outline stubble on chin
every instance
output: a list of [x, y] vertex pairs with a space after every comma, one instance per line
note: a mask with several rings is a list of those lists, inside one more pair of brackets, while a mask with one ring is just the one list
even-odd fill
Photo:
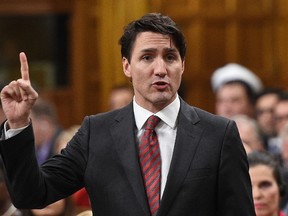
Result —
[[154, 102], [155, 106], [164, 108], [165, 107], [171, 103], [172, 103], [175, 98], [176, 98], [176, 94], [172, 95], [165, 93], [158, 95], [154, 98], [153, 104]]

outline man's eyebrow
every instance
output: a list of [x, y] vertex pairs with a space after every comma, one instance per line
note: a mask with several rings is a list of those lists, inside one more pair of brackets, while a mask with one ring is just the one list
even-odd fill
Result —
[[[155, 52], [158, 50], [155, 48], [145, 48], [147, 49], [142, 49], [141, 51], [142, 53], [151, 52]], [[164, 51], [167, 52], [177, 52], [179, 51], [175, 48], [169, 48], [171, 47], [167, 48], [164, 48]]]
[[165, 51], [168, 52], [177, 52], [179, 51], [175, 48], [170, 48], [172, 47], [168, 48], [165, 48]]
[[155, 48], [145, 48], [147, 49], [142, 49], [141, 52], [143, 53], [150, 52], [154, 52], [158, 50]]

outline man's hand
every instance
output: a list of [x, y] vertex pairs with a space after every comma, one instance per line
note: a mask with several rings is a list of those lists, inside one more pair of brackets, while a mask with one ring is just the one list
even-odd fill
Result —
[[23, 127], [29, 124], [29, 117], [31, 109], [35, 102], [38, 97], [38, 93], [32, 88], [31, 83], [29, 77], [29, 69], [27, 59], [25, 53], [21, 52], [19, 56], [21, 65], [21, 79], [15, 80], [11, 82], [1, 90], [1, 99], [3, 110], [5, 114], [10, 128], [14, 129], [18, 128]]

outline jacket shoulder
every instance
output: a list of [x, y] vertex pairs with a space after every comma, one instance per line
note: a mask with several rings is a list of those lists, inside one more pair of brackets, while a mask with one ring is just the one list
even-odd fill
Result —
[[83, 121], [84, 124], [88, 124], [87, 123], [92, 124], [103, 125], [101, 126], [109, 125], [113, 124], [113, 123], [121, 121], [124, 117], [125, 118], [133, 116], [133, 111], [132, 106], [130, 103], [129, 105], [123, 108], [111, 111], [99, 113], [92, 115], [86, 116]]
[[210, 124], [228, 124], [229, 122], [233, 122], [231, 120], [215, 114], [209, 112], [197, 107], [193, 106], [190, 105], [185, 102], [182, 102], [182, 106], [181, 109], [183, 114], [189, 119], [194, 122], [205, 122], [205, 124], [209, 123]]

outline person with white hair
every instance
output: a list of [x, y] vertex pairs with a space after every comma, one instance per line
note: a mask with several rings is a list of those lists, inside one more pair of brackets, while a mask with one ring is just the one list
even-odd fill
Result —
[[250, 147], [251, 151], [265, 151], [264, 141], [263, 141], [260, 130], [259, 126], [256, 120], [245, 115], [237, 115], [232, 118], [236, 123], [237, 127], [239, 131], [240, 137], [243, 143], [243, 145], [247, 145]]

